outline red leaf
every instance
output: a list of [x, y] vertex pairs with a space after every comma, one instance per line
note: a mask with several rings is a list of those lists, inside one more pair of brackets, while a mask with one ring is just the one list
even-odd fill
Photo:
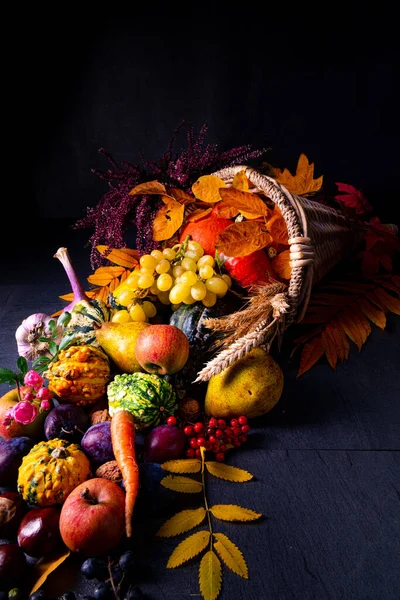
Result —
[[300, 360], [300, 365], [298, 373], [297, 378], [299, 377], [307, 371], [321, 358], [324, 353], [324, 349], [321, 337], [317, 335], [313, 340], [306, 344], [303, 348]]
[[336, 182], [337, 187], [339, 192], [345, 192], [345, 194], [335, 196], [335, 198], [338, 202], [346, 207], [353, 208], [355, 209], [357, 214], [363, 214], [372, 211], [372, 206], [363, 194], [353, 186], [348, 184]]

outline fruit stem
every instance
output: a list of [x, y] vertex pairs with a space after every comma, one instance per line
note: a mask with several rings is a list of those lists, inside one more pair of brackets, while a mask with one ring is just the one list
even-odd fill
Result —
[[210, 550], [212, 550], [213, 544], [213, 532], [209, 508], [206, 495], [205, 469], [205, 456], [204, 447], [200, 447], [201, 455], [202, 467], [201, 472], [202, 482], [203, 496], [205, 508], [207, 515], [208, 522], [210, 534]]
[[87, 500], [90, 504], [94, 505], [98, 503], [97, 499], [93, 497], [90, 493], [89, 489], [87, 487], [85, 488], [84, 488], [80, 494], [80, 497], [83, 499]]

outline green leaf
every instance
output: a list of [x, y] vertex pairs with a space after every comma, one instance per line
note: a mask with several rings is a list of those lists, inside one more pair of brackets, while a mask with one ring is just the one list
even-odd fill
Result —
[[17, 360], [17, 365], [23, 375], [24, 375], [27, 373], [28, 369], [28, 364], [26, 358], [22, 356], [19, 356]]
[[53, 341], [52, 340], [49, 344], [49, 352], [50, 352], [52, 356], [56, 356], [58, 352], [58, 348], [56, 343]]
[[42, 342], [43, 343], [47, 343], [51, 341], [51, 338], [45, 337], [40, 337], [39, 339], [38, 337], [38, 341]]
[[16, 379], [18, 375], [9, 369], [4, 368], [0, 368], [0, 383], [7, 383]]
[[50, 320], [48, 323], [48, 327], [50, 332], [53, 333], [55, 329], [56, 325], [56, 324], [55, 320]]
[[59, 351], [63, 350], [73, 343], [75, 337], [74, 334], [69, 334], [65, 336], [64, 336], [60, 343], [59, 348], [58, 346]]
[[34, 360], [32, 364], [32, 368], [35, 369], [41, 365], [47, 365], [50, 361], [51, 360], [49, 357], [45, 356], [39, 356]]
[[59, 317], [57, 321], [57, 325], [60, 327], [66, 327], [69, 323], [71, 319], [71, 313], [68, 312], [68, 311], [64, 311]]

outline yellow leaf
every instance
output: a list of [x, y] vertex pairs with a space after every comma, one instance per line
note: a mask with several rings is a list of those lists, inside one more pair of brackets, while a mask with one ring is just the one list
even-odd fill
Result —
[[267, 228], [273, 238], [274, 242], [287, 245], [288, 243], [288, 232], [285, 220], [281, 214], [274, 214], [267, 222]]
[[136, 195], [140, 194], [147, 195], [152, 195], [157, 194], [155, 195], [166, 193], [166, 189], [164, 185], [156, 180], [148, 182], [146, 182], [138, 185], [133, 188], [129, 193], [129, 195]]
[[109, 251], [109, 247], [105, 245], [97, 245], [96, 248], [100, 254], [115, 264], [129, 269], [133, 269], [138, 263], [138, 254], [137, 250], [127, 248], [113, 249]]
[[186, 205], [195, 201], [195, 198], [183, 190], [182, 190], [178, 188], [172, 188], [168, 189], [168, 195], [169, 195], [176, 200], [181, 203]]
[[240, 211], [236, 208], [222, 201], [216, 204], [213, 210], [213, 214], [221, 218], [232, 219], [236, 217], [239, 213]]
[[193, 473], [200, 472], [201, 468], [201, 463], [199, 459], [182, 459], [178, 460], [173, 460], [167, 461], [161, 464], [161, 467], [165, 470], [174, 473]]
[[299, 377], [307, 371], [322, 357], [324, 353], [324, 349], [321, 338], [320, 336], [317, 336], [308, 343], [304, 345], [301, 356], [299, 370], [297, 374], [297, 378]]
[[231, 187], [231, 188], [220, 189], [220, 194], [223, 201], [227, 204], [237, 209], [243, 213], [250, 214], [253, 218], [256, 217], [266, 216], [269, 212], [267, 205], [262, 201], [260, 197], [253, 193], [241, 191]]
[[299, 195], [305, 195], [319, 191], [321, 189], [323, 181], [323, 176], [320, 177], [314, 180], [314, 163], [310, 164], [306, 156], [303, 152], [299, 158], [296, 170], [294, 177], [286, 167], [283, 171], [279, 169], [274, 170], [276, 180], [287, 188], [289, 192]]
[[244, 508], [237, 505], [225, 504], [210, 506], [210, 510], [213, 516], [221, 520], [230, 521], [252, 521], [257, 519], [261, 517], [262, 515], [250, 509]]
[[334, 341], [325, 330], [321, 335], [322, 342], [327, 359], [331, 367], [335, 370], [337, 365], [338, 355]]
[[158, 212], [153, 222], [153, 239], [156, 241], [161, 241], [170, 239], [181, 226], [183, 221], [184, 211], [185, 208], [183, 204], [171, 199], [168, 203], [163, 206]]
[[244, 170], [243, 170], [241, 171], [240, 171], [235, 175], [233, 179], [232, 186], [237, 189], [244, 191], [248, 191], [249, 187], [249, 181]]
[[222, 463], [212, 461], [208, 461], [205, 463], [208, 471], [213, 475], [217, 477], [228, 481], [237, 482], [243, 482], [251, 480], [254, 476], [250, 473], [242, 469]]
[[269, 245], [272, 241], [271, 235], [267, 232], [263, 223], [252, 221], [241, 221], [233, 224], [229, 226], [220, 233], [216, 242], [216, 248], [221, 252], [229, 257], [242, 256], [248, 255], [255, 251], [263, 248]]
[[375, 294], [377, 297], [388, 310], [400, 316], [400, 300], [394, 297], [390, 294], [381, 288], [377, 288], [375, 291]]
[[[75, 293], [71, 292], [60, 296], [58, 297], [68, 302], [72, 302], [74, 299], [74, 294]], [[85, 291], [85, 293], [89, 298], [93, 298], [95, 295], [95, 291], [93, 290], [89, 290]]]
[[45, 558], [40, 559], [33, 567], [32, 575], [34, 583], [31, 585], [33, 586], [30, 592], [30, 596], [32, 594], [40, 588], [46, 580], [49, 575], [60, 565], [67, 559], [70, 554], [70, 551], [64, 547], [63, 548]]
[[97, 268], [95, 272], [87, 278], [88, 282], [94, 285], [103, 287], [101, 286], [107, 285], [115, 278], [121, 276], [124, 271], [124, 267], [118, 266], [107, 266]]
[[160, 483], [165, 487], [171, 490], [179, 492], [188, 493], [196, 493], [202, 491], [202, 484], [190, 478], [182, 476], [167, 476], [162, 479]]
[[242, 553], [238, 548], [226, 535], [219, 533], [215, 533], [214, 536], [218, 541], [213, 546], [226, 565], [235, 573], [243, 578], [248, 579], [248, 569]]
[[361, 309], [366, 317], [381, 329], [385, 329], [386, 323], [386, 315], [382, 310], [375, 306], [366, 299], [364, 297], [358, 301]]
[[210, 213], [211, 213], [213, 209], [212, 208], [208, 208], [206, 209], [197, 209], [192, 212], [186, 219], [186, 222], [196, 222], [205, 217]]
[[172, 537], [185, 532], [201, 524], [207, 515], [206, 510], [202, 507], [192, 510], [184, 510], [178, 513], [165, 522], [157, 532], [156, 535], [160, 537]]
[[289, 280], [291, 276], [292, 269], [290, 265], [290, 249], [280, 252], [271, 262], [271, 266], [277, 275], [282, 279]]
[[175, 548], [168, 561], [167, 568], [174, 568], [189, 560], [200, 553], [208, 545], [210, 538], [210, 531], [200, 531], [190, 536], [184, 540]]
[[222, 580], [221, 567], [220, 561], [215, 553], [210, 549], [203, 557], [200, 564], [199, 573], [199, 580], [200, 590], [204, 600], [215, 600], [220, 593]]
[[226, 187], [226, 183], [218, 177], [214, 175], [205, 175], [207, 176], [202, 176], [194, 183], [192, 187], [192, 191], [195, 197], [200, 200], [207, 203], [215, 203], [221, 200], [220, 189]]

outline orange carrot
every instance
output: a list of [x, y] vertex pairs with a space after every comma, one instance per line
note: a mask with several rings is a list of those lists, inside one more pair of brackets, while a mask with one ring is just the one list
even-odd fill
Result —
[[122, 474], [126, 492], [125, 503], [125, 526], [127, 538], [132, 536], [132, 526], [131, 522], [135, 503], [138, 494], [139, 486], [139, 470], [135, 455], [135, 428], [134, 419], [131, 413], [126, 410], [119, 410], [113, 416], [111, 422], [111, 441], [115, 459]]

